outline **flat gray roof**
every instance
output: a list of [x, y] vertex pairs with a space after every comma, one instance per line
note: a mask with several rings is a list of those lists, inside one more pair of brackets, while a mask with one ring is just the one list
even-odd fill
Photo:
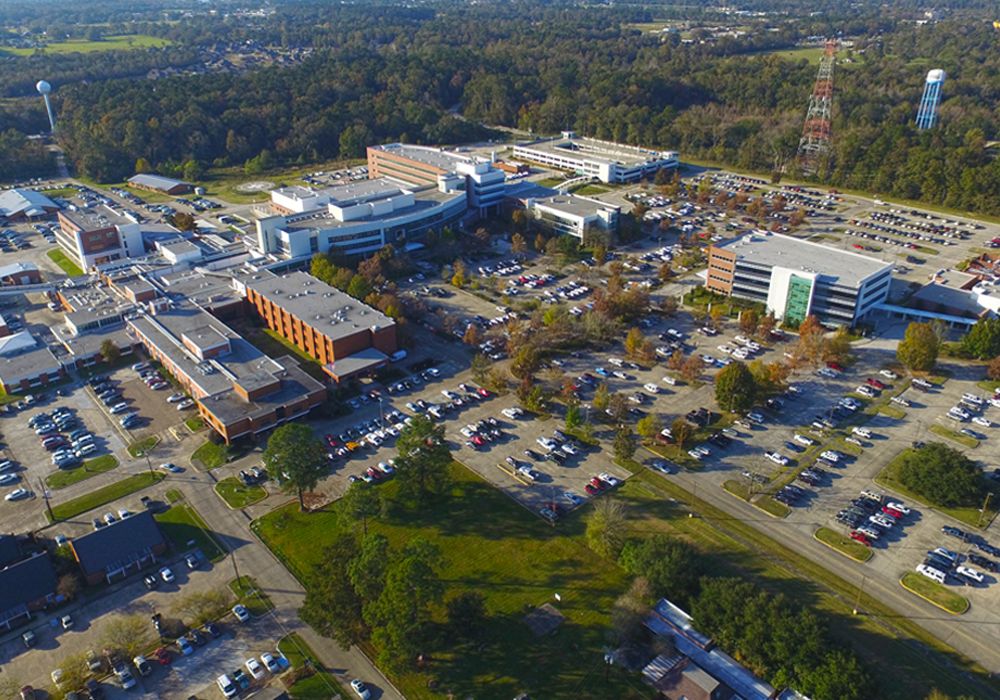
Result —
[[608, 209], [617, 209], [615, 205], [609, 204], [569, 194], [549, 197], [536, 200], [537, 204], [568, 214], [581, 217], [586, 217], [595, 215], [600, 211]]
[[126, 225], [134, 223], [132, 220], [118, 213], [106, 205], [102, 204], [88, 209], [79, 208], [75, 210], [62, 210], [61, 214], [81, 230], [88, 231]]
[[382, 221], [389, 225], [395, 219], [405, 216], [409, 216], [422, 210], [431, 208], [455, 199], [461, 199], [465, 201], [466, 195], [465, 191], [442, 192], [433, 188], [428, 188], [421, 191], [409, 189], [415, 196], [413, 205], [385, 213], [343, 221], [338, 219], [327, 213], [326, 208], [318, 209], [312, 216], [300, 217], [296, 216], [295, 220], [280, 228], [289, 231], [320, 229], [332, 229], [357, 226], [360, 222], [369, 222]]
[[828, 246], [776, 233], [752, 233], [717, 245], [715, 247], [736, 253], [738, 259], [758, 264], [811, 272], [845, 286], [856, 287], [864, 280], [876, 273], [891, 268], [893, 263]]
[[437, 148], [398, 143], [392, 143], [373, 146], [372, 149], [395, 154], [446, 171], [453, 171], [458, 163], [479, 162], [484, 159], [477, 158], [470, 155], [445, 150]]
[[376, 330], [394, 325], [394, 321], [375, 309], [304, 272], [296, 271], [281, 276], [261, 275], [259, 280], [247, 280], [246, 286], [318, 331], [334, 339], [354, 334], [366, 329]]
[[241, 300], [239, 293], [233, 288], [231, 278], [223, 273], [208, 275], [189, 270], [181, 273], [168, 273], [157, 277], [156, 281], [170, 297], [177, 301], [188, 300], [197, 305], [204, 308], [211, 308], [227, 305]]
[[[398, 182], [383, 177], [374, 179], [363, 180], [324, 189], [321, 191], [329, 196], [332, 204], [343, 206], [359, 201], [368, 201], [375, 198], [392, 196], [404, 192], [404, 187]], [[414, 191], [411, 187], [408, 191]]]
[[40, 345], [33, 349], [10, 356], [0, 356], [0, 378], [5, 384], [16, 383], [23, 379], [32, 378], [44, 373], [55, 373], [62, 365], [46, 345]]
[[335, 360], [335, 362], [326, 366], [327, 370], [340, 380], [342, 379], [378, 366], [386, 362], [388, 358], [385, 354], [373, 347], [369, 347], [355, 354]]
[[[670, 157], [676, 158], [678, 153], [671, 151], [661, 151], [603, 141], [584, 137], [574, 136], [570, 137], [560, 136], [517, 145], [514, 147], [588, 160], [597, 163], [612, 163], [626, 167], [634, 167], [649, 161], [663, 159]], [[517, 157], [516, 150], [513, 157]]]
[[290, 356], [284, 356], [275, 360], [282, 368], [280, 389], [248, 403], [231, 390], [207, 397], [201, 403], [214, 415], [225, 423], [233, 423], [244, 417], [256, 418], [273, 412], [275, 408], [292, 403], [318, 391], [324, 390], [324, 385], [312, 377], [299, 366], [297, 360]]
[[159, 189], [168, 190], [178, 185], [182, 185], [192, 187], [190, 183], [160, 175], [142, 173], [144, 174], [138, 174], [128, 179], [130, 184]]

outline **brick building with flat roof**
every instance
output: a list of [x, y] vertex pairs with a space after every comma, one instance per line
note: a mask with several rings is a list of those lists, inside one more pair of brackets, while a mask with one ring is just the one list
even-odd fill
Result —
[[370, 372], [387, 363], [389, 358], [398, 348], [395, 320], [304, 272], [294, 272], [280, 276], [262, 274], [246, 281], [246, 297], [268, 327], [320, 362], [325, 372], [336, 381]]

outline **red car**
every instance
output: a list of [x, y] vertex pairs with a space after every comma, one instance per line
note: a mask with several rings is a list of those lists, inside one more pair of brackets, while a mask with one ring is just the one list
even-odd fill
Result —
[[374, 479], [378, 480], [384, 477], [384, 473], [374, 467], [369, 467], [365, 472]]
[[491, 392], [484, 388], [480, 388], [476, 391], [480, 396], [484, 398], [488, 398], [492, 396]]
[[840, 364], [836, 362], [830, 361], [832, 362], [827, 362], [827, 367], [834, 370], [841, 372], [845, 371], [845, 368]]
[[900, 511], [895, 509], [888, 506], [883, 506], [881, 510], [885, 514], [890, 516], [897, 520], [903, 517], [904, 514]]
[[596, 495], [599, 493], [599, 489], [593, 486], [592, 484], [588, 483], [584, 487], [587, 494], [592, 495]]
[[879, 390], [884, 390], [886, 387], [886, 385], [880, 381], [874, 378], [866, 378], [866, 383], [870, 386]]
[[853, 540], [857, 541], [866, 546], [871, 547], [871, 542], [866, 535], [857, 531], [852, 531], [848, 534]]
[[593, 477], [590, 481], [589, 484], [598, 490], [602, 490], [606, 485], [602, 480], [597, 477]]
[[153, 653], [153, 657], [162, 665], [168, 665], [172, 662], [172, 658], [168, 650], [164, 647], [160, 647]]
[[483, 446], [486, 441], [481, 436], [477, 434], [478, 435], [473, 435], [471, 439], [473, 443], [479, 446]]

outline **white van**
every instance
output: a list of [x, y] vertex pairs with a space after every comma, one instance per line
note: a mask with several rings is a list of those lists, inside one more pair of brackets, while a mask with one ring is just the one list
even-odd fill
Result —
[[923, 564], [921, 564], [916, 567], [916, 571], [926, 577], [941, 584], [945, 584], [945, 573], [933, 567]]
[[671, 386], [676, 386], [677, 380], [671, 376], [667, 375], [662, 377], [661, 381]]
[[220, 690], [223, 694], [225, 698], [234, 698], [238, 693], [238, 689], [226, 674], [222, 674], [217, 679], [217, 684]]

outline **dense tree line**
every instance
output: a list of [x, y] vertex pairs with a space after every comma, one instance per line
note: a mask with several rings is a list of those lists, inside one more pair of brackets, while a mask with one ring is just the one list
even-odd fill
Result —
[[29, 140], [22, 132], [12, 129], [0, 132], [0, 180], [13, 180], [50, 175], [54, 170], [54, 163], [44, 144], [38, 141]]

